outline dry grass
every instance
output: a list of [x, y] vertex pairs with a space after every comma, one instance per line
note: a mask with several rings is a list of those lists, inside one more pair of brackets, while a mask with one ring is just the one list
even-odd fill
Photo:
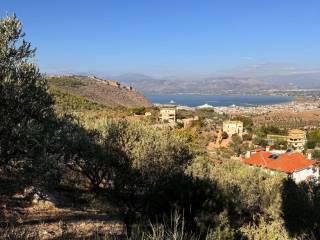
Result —
[[[38, 225], [36, 228], [20, 227], [8, 227], [0, 231], [0, 238], [4, 240], [20, 240], [24, 239], [39, 240], [47, 239], [58, 240], [69, 240], [73, 239], [90, 240], [162, 240], [197, 240], [199, 238], [189, 233], [187, 233], [182, 215], [174, 214], [169, 221], [164, 221], [163, 223], [155, 224], [149, 224], [147, 228], [143, 225], [137, 225], [129, 236], [117, 234], [109, 230], [98, 228], [100, 227], [92, 228], [88, 227], [88, 224], [82, 224], [72, 231], [68, 230], [71, 228], [70, 224], [63, 222], [59, 222], [57, 228], [50, 228], [42, 229]], [[208, 234], [207, 239], [212, 239]]]
[[320, 109], [314, 109], [316, 110], [311, 110], [300, 112], [273, 112], [253, 118], [253, 121], [256, 126], [268, 124], [271, 125], [275, 125], [279, 127], [292, 128], [297, 128], [307, 126], [316, 126], [319, 124], [320, 114]]

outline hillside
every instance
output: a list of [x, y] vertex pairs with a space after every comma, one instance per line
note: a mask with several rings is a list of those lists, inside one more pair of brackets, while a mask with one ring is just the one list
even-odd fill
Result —
[[82, 112], [102, 110], [107, 108], [106, 106], [99, 104], [93, 101], [89, 100], [84, 97], [74, 94], [68, 92], [62, 89], [52, 86], [51, 86], [49, 90], [49, 92], [53, 95], [55, 103], [55, 109], [59, 111], [66, 112]]
[[302, 128], [308, 126], [317, 126], [319, 122], [320, 111], [319, 109], [315, 109], [313, 110], [308, 110], [300, 112], [282, 112], [274, 111], [263, 115], [257, 116], [253, 118], [253, 121], [256, 126], [267, 125], [273, 125], [284, 128]]
[[125, 107], [144, 107], [152, 105], [145, 97], [130, 86], [121, 84], [116, 81], [110, 80], [105, 80], [97, 78], [93, 76], [81, 76], [73, 75], [71, 76], [56, 76], [48, 77], [48, 82], [50, 87], [75, 95], [84, 97], [86, 99], [94, 102], [98, 104], [110, 107], [116, 107], [120, 106]]

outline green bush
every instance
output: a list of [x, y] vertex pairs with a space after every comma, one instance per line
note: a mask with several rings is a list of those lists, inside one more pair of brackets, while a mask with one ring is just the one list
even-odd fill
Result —
[[108, 108], [102, 105], [86, 99], [83, 97], [69, 93], [65, 91], [55, 87], [50, 87], [50, 92], [53, 96], [55, 104], [55, 107], [58, 112], [66, 112], [71, 113], [75, 111], [79, 112], [94, 111], [107, 109]]
[[62, 77], [52, 77], [48, 78], [50, 84], [56, 85], [56, 86], [73, 87], [73, 88], [82, 86], [86, 86], [86, 84], [82, 81], [81, 80], [76, 78], [75, 76], [70, 76], [72, 77], [66, 77], [68, 78]]

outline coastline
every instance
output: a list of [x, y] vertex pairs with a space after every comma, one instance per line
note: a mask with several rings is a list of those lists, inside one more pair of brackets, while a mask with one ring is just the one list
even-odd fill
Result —
[[237, 105], [235, 104], [223, 106], [219, 106], [209, 103], [209, 107], [204, 107], [207, 103], [202, 104], [204, 105], [191, 106], [184, 104], [180, 104], [175, 102], [167, 103], [154, 103], [155, 106], [158, 106], [172, 104], [176, 106], [178, 110], [185, 110], [194, 111], [198, 109], [212, 109], [219, 114], [236, 115], [257, 116], [267, 114], [273, 112], [277, 112], [280, 114], [287, 112], [297, 113], [311, 110], [315, 110], [320, 108], [320, 99], [312, 99], [297, 97], [292, 97], [285, 102], [276, 103], [254, 104], [247, 104]]
[[198, 107], [202, 105], [206, 104], [210, 105], [214, 107], [228, 107], [232, 106], [251, 107], [264, 106], [268, 105], [281, 104], [291, 102], [294, 98], [287, 96], [277, 96], [255, 95], [218, 95], [196, 94], [159, 94], [155, 95], [145, 95], [152, 103], [165, 104], [173, 104], [181, 106], [186, 106], [191, 108]]
[[296, 100], [292, 99], [291, 101], [284, 103], [273, 104], [256, 106], [248, 107], [239, 106], [233, 107], [215, 107], [216, 112], [220, 114], [239, 115], [244, 115], [255, 116], [267, 114], [271, 112], [277, 112], [283, 114], [281, 113], [290, 112], [297, 113], [312, 110], [319, 109], [320, 104], [320, 100], [304, 100], [306, 101]]

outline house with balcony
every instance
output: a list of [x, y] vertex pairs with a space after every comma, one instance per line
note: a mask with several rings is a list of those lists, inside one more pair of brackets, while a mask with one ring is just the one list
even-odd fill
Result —
[[304, 149], [306, 142], [307, 142], [306, 133], [305, 131], [297, 129], [291, 129], [293, 130], [289, 130], [287, 138], [288, 147], [289, 147], [297, 151], [302, 152]]

